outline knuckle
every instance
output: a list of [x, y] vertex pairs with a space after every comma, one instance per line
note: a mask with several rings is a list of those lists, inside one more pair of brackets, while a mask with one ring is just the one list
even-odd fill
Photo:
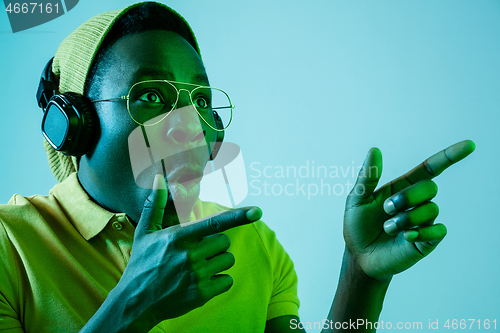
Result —
[[408, 208], [409, 204], [408, 200], [404, 192], [398, 192], [398, 193], [392, 196], [391, 199], [397, 211], [402, 210]]
[[178, 252], [173, 255], [181, 257], [182, 263], [183, 261], [185, 265], [189, 265], [190, 268], [196, 262], [193, 260], [193, 256], [192, 249], [186, 248], [182, 243], [178, 242], [177, 241], [173, 247], [172, 246], [172, 251]]
[[190, 276], [191, 281], [196, 284], [197, 284], [203, 280], [201, 274], [200, 270], [194, 269], [192, 270], [191, 270], [189, 274]]
[[397, 220], [396, 224], [397, 224], [399, 228], [403, 228], [407, 227], [410, 223], [411, 222], [409, 214], [405, 212], [402, 212], [395, 217]]
[[194, 276], [196, 280], [196, 282], [200, 282], [204, 280], [204, 270], [205, 269], [201, 268], [194, 271], [195, 272]]
[[172, 227], [169, 228], [165, 230], [167, 230], [166, 233], [165, 232], [168, 242], [169, 242], [176, 245], [180, 245], [181, 238], [179, 237], [178, 233], [174, 232], [173, 233]]
[[186, 256], [186, 262], [189, 262], [187, 263], [192, 264], [196, 262], [197, 257], [195, 253], [193, 252], [195, 251], [187, 251]]
[[428, 160], [425, 160], [422, 164], [427, 173], [433, 177], [438, 175], [434, 172], [434, 171], [430, 165]]
[[198, 298], [201, 303], [204, 304], [210, 300], [211, 299], [211, 295], [210, 290], [208, 286], [200, 285], [198, 285]]
[[154, 201], [152, 196], [150, 196], [152, 195], [148, 196], [144, 204], [144, 208], [150, 209], [151, 208], [154, 206]]
[[165, 230], [161, 230], [166, 232], [163, 233], [163, 239], [167, 245], [169, 250], [183, 252], [187, 250], [183, 243], [181, 239], [179, 239], [177, 235], [175, 233], [171, 233]]
[[233, 210], [229, 212], [229, 215], [227, 219], [229, 223], [229, 224], [233, 226], [238, 224], [238, 221], [242, 219], [246, 219], [246, 214], [244, 211], [238, 210]]
[[188, 257], [188, 253], [185, 251], [181, 251], [176, 255], [180, 263], [182, 263], [183, 267], [188, 268], [188, 270], [191, 266], [191, 263]]
[[208, 221], [208, 225], [210, 229], [214, 232], [220, 232], [220, 230], [222, 230], [221, 224], [219, 218], [215, 217], [213, 218], [212, 218]]

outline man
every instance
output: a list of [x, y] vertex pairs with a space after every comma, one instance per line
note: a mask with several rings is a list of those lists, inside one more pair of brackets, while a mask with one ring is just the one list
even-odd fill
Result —
[[[84, 106], [82, 113], [88, 126], [84, 130], [82, 157], [68, 158], [47, 145], [49, 162], [61, 184], [55, 186], [48, 197], [15, 197], [0, 212], [0, 329], [15, 332], [281, 332], [291, 331], [298, 317], [297, 281], [292, 262], [269, 229], [259, 220], [262, 213], [257, 207], [226, 211], [222, 206], [198, 201], [200, 174], [214, 152], [220, 130], [215, 114], [202, 112], [206, 106], [196, 93], [209, 84], [194, 36], [182, 18], [165, 6], [154, 3], [142, 3], [120, 10], [101, 14], [86, 22], [61, 44], [51, 67], [59, 93], [72, 92], [86, 96], [68, 94], [69, 102]], [[346, 247], [338, 289], [328, 318], [341, 326], [332, 325], [331, 329], [348, 330], [343, 323], [362, 318], [371, 322], [377, 321], [387, 288], [393, 275], [405, 270], [430, 253], [446, 234], [446, 227], [433, 223], [439, 211], [431, 201], [438, 188], [430, 179], [475, 150], [472, 142], [464, 141], [436, 154], [408, 173], [375, 191], [382, 171], [381, 152], [377, 149], [371, 149], [347, 202], [344, 223]], [[168, 157], [135, 175], [130, 138], [136, 130], [164, 141]], [[142, 118], [146, 110], [160, 110]], [[153, 183], [153, 190], [139, 185]], [[151, 133], [147, 126], [161, 129]], [[50, 111], [50, 104], [45, 109], [46, 116]]]

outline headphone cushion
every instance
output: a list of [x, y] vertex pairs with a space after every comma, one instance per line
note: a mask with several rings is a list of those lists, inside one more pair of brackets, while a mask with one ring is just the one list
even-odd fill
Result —
[[213, 113], [215, 124], [217, 129], [221, 130], [222, 131], [217, 131], [216, 136], [216, 142], [215, 142], [212, 150], [210, 156], [210, 160], [214, 160], [217, 155], [220, 148], [222, 144], [224, 137], [224, 126], [222, 121], [220, 117], [216, 111], [213, 111]]
[[83, 96], [77, 93], [71, 92], [67, 92], [62, 94], [73, 104], [83, 120], [83, 123], [77, 145], [71, 153], [71, 155], [76, 156], [80, 156], [85, 154], [92, 148], [93, 142], [95, 138], [95, 132], [97, 121], [95, 111], [92, 104]]

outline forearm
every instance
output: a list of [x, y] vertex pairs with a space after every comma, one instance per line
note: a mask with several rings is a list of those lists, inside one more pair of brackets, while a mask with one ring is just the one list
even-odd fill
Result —
[[[375, 332], [375, 329], [370, 329], [370, 324], [366, 325], [367, 322], [373, 323], [377, 322], [382, 308], [385, 295], [391, 279], [383, 281], [378, 281], [368, 277], [361, 269], [346, 249], [344, 254], [340, 276], [336, 294], [328, 316], [329, 322], [329, 329], [323, 329], [322, 333], [331, 332], [343, 332], [347, 331], [366, 332]], [[361, 324], [361, 320], [363, 320], [363, 325], [348, 325], [343, 323], [350, 323], [355, 322]], [[337, 322], [337, 327], [341, 329], [334, 329]]]
[[137, 333], [148, 332], [156, 325], [151, 318], [147, 319], [141, 307], [133, 304], [134, 299], [138, 299], [130, 291], [123, 288], [118, 284], [108, 295], [106, 299], [98, 310], [80, 331], [80, 333], [92, 333], [96, 332], [119, 333], [132, 332]]

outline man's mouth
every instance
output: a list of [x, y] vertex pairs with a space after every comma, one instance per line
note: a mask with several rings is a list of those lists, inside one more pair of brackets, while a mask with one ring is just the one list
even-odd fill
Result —
[[167, 180], [169, 184], [177, 183], [181, 184], [185, 186], [191, 184], [198, 184], [201, 180], [203, 175], [203, 171], [200, 166], [182, 166], [177, 168], [170, 172], [167, 176]]

